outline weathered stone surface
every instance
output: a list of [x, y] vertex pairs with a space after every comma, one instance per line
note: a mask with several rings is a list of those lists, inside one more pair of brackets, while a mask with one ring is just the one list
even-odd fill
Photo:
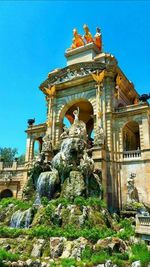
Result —
[[105, 263], [105, 267], [113, 267], [113, 264], [111, 260], [107, 260]]
[[72, 249], [71, 258], [76, 258], [74, 259], [80, 260], [81, 258], [82, 252], [87, 244], [88, 243], [87, 239], [83, 238], [84, 237], [79, 237], [79, 238], [74, 241], [73, 240], [73, 245]]
[[29, 258], [26, 262], [26, 265], [30, 267], [31, 265], [32, 267], [32, 262], [34, 262], [30, 259]]
[[64, 247], [64, 242], [67, 240], [63, 237], [51, 237], [50, 240], [50, 254], [52, 258], [55, 258], [60, 257], [63, 251]]
[[69, 258], [71, 256], [73, 244], [73, 241], [66, 241], [64, 245], [64, 249], [62, 254], [61, 257], [62, 258]]
[[132, 263], [131, 267], [141, 267], [142, 266], [140, 261], [136, 261]]
[[69, 176], [65, 181], [63, 185], [62, 190], [61, 196], [64, 197], [66, 197], [72, 199], [78, 196], [83, 196], [85, 193], [85, 184], [83, 175], [78, 171], [71, 171]]
[[37, 258], [41, 256], [41, 253], [44, 242], [44, 239], [38, 239], [34, 245], [31, 253], [31, 257]]
[[98, 250], [101, 249], [108, 249], [108, 248], [113, 252], [118, 252], [122, 253], [126, 251], [127, 249], [127, 247], [124, 241], [116, 237], [107, 237], [107, 238], [100, 240], [98, 240], [94, 247], [94, 249]]

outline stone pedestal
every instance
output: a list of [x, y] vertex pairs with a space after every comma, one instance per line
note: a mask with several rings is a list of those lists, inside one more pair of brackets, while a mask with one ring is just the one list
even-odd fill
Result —
[[67, 49], [65, 53], [65, 57], [67, 58], [67, 65], [70, 65], [81, 62], [85, 62], [92, 61], [95, 56], [100, 53], [100, 51], [94, 43], [90, 43], [80, 47], [73, 49]]

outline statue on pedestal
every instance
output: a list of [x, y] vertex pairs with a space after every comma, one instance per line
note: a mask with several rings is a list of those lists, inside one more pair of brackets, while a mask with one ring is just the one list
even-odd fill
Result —
[[93, 37], [95, 37], [94, 40], [95, 45], [100, 49], [101, 52], [102, 50], [102, 38], [101, 31], [99, 27], [97, 27], [95, 36]]
[[74, 122], [78, 122], [79, 120], [79, 107], [77, 107], [77, 109], [73, 111], [74, 118]]
[[88, 26], [85, 24], [84, 23], [83, 29], [84, 27], [85, 35], [83, 36], [85, 39], [87, 44], [88, 43], [94, 42], [92, 35], [89, 30]]
[[135, 186], [134, 179], [136, 176], [136, 174], [135, 173], [131, 173], [128, 179], [127, 180], [127, 188], [128, 194], [127, 203], [135, 202], [139, 202], [138, 192]]
[[73, 31], [74, 39], [73, 37], [73, 42], [71, 48], [74, 49], [81, 46], [84, 46], [84, 42], [82, 36], [79, 34], [78, 33], [77, 29], [74, 29]]

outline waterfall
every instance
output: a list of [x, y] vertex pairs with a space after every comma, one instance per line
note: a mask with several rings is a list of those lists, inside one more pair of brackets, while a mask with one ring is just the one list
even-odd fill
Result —
[[19, 210], [14, 213], [11, 218], [10, 227], [15, 228], [29, 228], [30, 225], [32, 221], [32, 208], [30, 208], [24, 211], [21, 211]]
[[39, 207], [41, 206], [41, 200], [40, 196], [38, 192], [36, 192], [36, 195], [35, 200], [33, 206], [38, 208]]
[[56, 185], [59, 183], [59, 179], [58, 172], [55, 170], [50, 172], [51, 171], [41, 173], [38, 179], [37, 184], [37, 196], [36, 203], [38, 200], [38, 202], [40, 201], [40, 197], [45, 196], [49, 199], [51, 199], [53, 197], [55, 190]]

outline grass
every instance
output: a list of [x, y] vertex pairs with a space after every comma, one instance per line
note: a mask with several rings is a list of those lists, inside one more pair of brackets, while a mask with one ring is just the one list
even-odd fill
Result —
[[131, 262], [139, 260], [141, 261], [143, 267], [147, 267], [149, 262], [150, 262], [150, 252], [149, 252], [147, 247], [146, 244], [142, 243], [140, 243], [132, 245], [131, 250], [132, 250], [132, 254], [130, 258], [130, 260]]
[[129, 240], [129, 238], [135, 234], [135, 231], [132, 225], [132, 221], [130, 219], [124, 218], [126, 219], [120, 220], [119, 227], [123, 229], [123, 230], [117, 233], [117, 237], [121, 238], [123, 240]]
[[95, 227], [94, 227], [90, 229], [88, 228], [78, 229], [73, 225], [67, 225], [64, 230], [60, 227], [39, 226], [28, 229], [18, 229], [7, 227], [0, 227], [0, 237], [17, 237], [21, 235], [27, 235], [31, 237], [37, 237], [46, 238], [58, 236], [63, 236], [69, 239], [75, 239], [81, 237], [81, 236], [87, 239], [92, 242], [96, 242], [98, 239], [105, 238], [105, 237], [113, 235], [115, 233], [110, 229], [105, 228], [99, 229]]
[[2, 209], [6, 208], [11, 204], [13, 204], [17, 206], [19, 208], [17, 209], [24, 210], [25, 210], [31, 207], [32, 207], [32, 205], [33, 203], [29, 201], [28, 202], [21, 200], [13, 198], [2, 198], [4, 199], [0, 200], [0, 205]]
[[73, 198], [75, 199], [71, 201], [71, 200], [64, 198], [62, 198], [54, 199], [50, 201], [45, 197], [42, 198], [42, 204], [45, 206], [49, 204], [52, 204], [54, 206], [59, 206], [57, 205], [61, 204], [65, 207], [66, 207], [71, 204], [77, 205], [80, 206], [89, 206], [102, 208], [106, 208], [106, 203], [102, 200], [98, 198], [93, 197], [85, 198], [80, 196], [75, 198]]
[[3, 264], [3, 260], [16, 261], [20, 260], [19, 259], [19, 255], [18, 254], [14, 254], [7, 251], [3, 249], [0, 249], [0, 266], [6, 266]]

